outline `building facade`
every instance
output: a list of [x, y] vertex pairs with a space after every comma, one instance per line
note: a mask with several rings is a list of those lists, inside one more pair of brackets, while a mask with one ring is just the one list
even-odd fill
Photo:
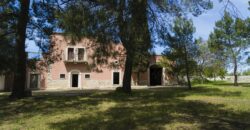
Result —
[[[63, 36], [59, 34], [54, 34], [56, 35], [51, 36], [52, 46], [50, 51], [51, 53], [46, 57], [49, 59], [53, 59], [53, 61], [46, 66], [42, 66], [48, 62], [45, 57], [37, 66], [40, 68], [35, 71], [28, 71], [27, 84], [27, 88], [34, 89], [69, 89], [73, 88], [86, 89], [97, 89], [114, 88], [122, 85], [123, 73], [124, 75], [125, 50], [121, 44], [110, 44], [109, 46], [105, 46], [110, 54], [117, 54], [116, 56], [102, 57], [106, 58], [104, 64], [98, 64], [97, 61], [101, 59], [102, 55], [96, 55], [96, 51], [98, 51], [98, 44], [92, 40], [84, 38], [80, 41], [73, 44]], [[132, 75], [132, 87], [135, 85], [151, 86], [171, 84], [171, 76], [167, 75], [166, 69], [157, 64], [162, 57], [160, 56], [152, 56], [150, 60], [150, 64], [148, 68], [145, 72], [141, 72], [138, 80], [138, 74], [134, 72]]]

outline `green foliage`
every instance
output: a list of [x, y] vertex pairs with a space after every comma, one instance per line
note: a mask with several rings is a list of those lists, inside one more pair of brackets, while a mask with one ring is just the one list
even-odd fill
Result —
[[40, 60], [36, 58], [31, 58], [33, 59], [28, 59], [27, 62], [27, 66], [31, 71], [35, 71], [39, 68], [37, 68], [37, 64]]
[[[234, 18], [227, 12], [225, 12], [223, 17], [221, 20], [217, 21], [215, 25], [214, 32], [210, 34], [209, 40], [208, 44], [210, 49], [216, 56], [216, 58], [221, 60], [222, 61], [228, 61], [228, 63], [232, 63], [234, 65], [235, 85], [237, 85], [237, 77], [238, 73], [237, 71], [238, 65], [243, 56], [242, 57], [242, 52], [246, 51], [247, 47], [248, 49], [250, 44], [250, 39], [249, 35], [250, 31], [250, 24], [249, 19], [243, 20], [239, 18]], [[225, 73], [222, 70], [221, 73]]]
[[[2, 0], [0, 3], [0, 60], [3, 62], [0, 62], [0, 72], [7, 72], [11, 71], [14, 72], [17, 64], [17, 60], [16, 60], [19, 55], [16, 55], [17, 49], [18, 51], [17, 44], [17, 36], [18, 30], [17, 26], [18, 22], [18, 17], [20, 14], [21, 10], [20, 6], [22, 1], [12, 0]], [[56, 4], [60, 5], [57, 0], [44, 0], [42, 1], [38, 0], [34, 0], [32, 5], [30, 5], [29, 18], [27, 22], [28, 25], [26, 29], [26, 36], [24, 39], [34, 40], [36, 44], [40, 47], [43, 52], [47, 52], [50, 44], [49, 37], [53, 32], [55, 28], [56, 24], [55, 22], [56, 20], [54, 15], [56, 11]], [[27, 60], [20, 60], [24, 62]]]
[[2, 0], [4, 1], [0, 1], [0, 62], [0, 75], [3, 73], [12, 72], [14, 71], [15, 63], [15, 43], [14, 43], [16, 39], [15, 38], [16, 27], [17, 21], [17, 16], [16, 14], [18, 10], [18, 8], [14, 5], [15, 1], [16, 0]]
[[222, 67], [222, 64], [218, 62], [217, 63], [213, 63], [211, 66], [207, 66], [204, 70], [204, 75], [207, 77], [211, 78], [220, 77], [222, 79], [224, 79], [226, 74], [227, 74], [227, 71], [223, 65]]
[[[196, 40], [196, 44], [198, 45], [198, 55], [196, 59], [195, 59], [197, 62], [197, 66], [196, 75], [199, 76], [199, 79], [206, 83], [206, 78], [212, 78], [219, 77], [223, 79], [225, 76], [227, 72], [226, 69], [225, 61], [218, 59], [214, 53], [212, 53], [208, 46], [208, 44], [207, 42], [203, 42], [201, 38]], [[201, 81], [200, 83], [202, 83]]]
[[181, 18], [177, 18], [174, 22], [174, 25], [172, 29], [172, 35], [173, 33], [172, 37], [171, 34], [164, 35], [164, 39], [165, 39], [170, 42], [166, 42], [166, 46], [167, 46], [163, 54], [168, 60], [172, 61], [173, 65], [171, 70], [174, 72], [177, 77], [180, 76], [186, 75], [189, 81], [189, 76], [195, 71], [196, 65], [197, 65], [195, 60], [194, 60], [197, 55], [197, 46], [193, 38], [193, 34], [195, 31], [195, 29], [192, 21], [185, 18]]
[[193, 77], [192, 79], [192, 83], [195, 84], [204, 84], [212, 82], [210, 81], [209, 80], [205, 78], [203, 79], [200, 77]]
[[146, 51], [142, 52], [136, 52], [134, 59], [135, 61], [133, 64], [133, 71], [136, 72], [143, 72], [147, 71], [147, 70], [149, 66], [151, 56], [152, 57], [151, 53], [150, 53]]
[[241, 74], [244, 75], [250, 75], [250, 69], [246, 70]]

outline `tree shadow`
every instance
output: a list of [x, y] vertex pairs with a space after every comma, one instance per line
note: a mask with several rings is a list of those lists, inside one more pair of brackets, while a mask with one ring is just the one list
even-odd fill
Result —
[[[250, 113], [248, 112], [234, 111], [229, 109], [225, 109], [225, 104], [214, 104], [206, 102], [189, 100], [184, 100], [185, 97], [194, 95], [207, 96], [230, 97], [237, 97], [241, 95], [241, 91], [223, 91], [217, 88], [201, 87], [195, 87], [190, 91], [185, 88], [161, 88], [142, 90], [134, 90], [132, 94], [127, 94], [111, 91], [86, 91], [83, 93], [77, 91], [49, 93], [41, 93], [29, 98], [11, 102], [6, 100], [6, 96], [0, 95], [0, 100], [1, 104], [0, 109], [0, 126], [5, 121], [21, 119], [27, 119], [39, 115], [43, 116], [50, 115], [59, 115], [72, 109], [79, 110], [80, 117], [67, 119], [48, 124], [51, 129], [58, 129], [62, 130], [71, 129], [128, 129], [169, 129], [194, 129], [190, 124], [196, 124], [195, 127], [199, 129], [246, 129], [250, 127], [248, 120], [250, 120]], [[99, 110], [98, 105], [108, 102], [113, 102], [116, 104], [104, 110]], [[83, 111], [90, 111], [87, 113], [81, 112]], [[183, 123], [180, 125], [177, 123]]]
[[[212, 82], [212, 84], [218, 86], [218, 87], [222, 86], [226, 87], [224, 86], [231, 87], [235, 85], [233, 83], [223, 82]], [[239, 86], [246, 87], [250, 87], [250, 83], [238, 83]]]
[[[161, 103], [157, 103], [155, 104], [151, 102], [142, 104], [136, 101], [128, 105], [128, 103], [122, 103], [104, 112], [99, 112], [95, 114], [84, 115], [79, 118], [75, 119], [63, 120], [65, 121], [50, 124], [52, 129], [68, 130], [72, 128], [77, 129], [118, 129], [122, 130], [135, 129], [167, 129], [169, 124], [181, 122], [185, 124], [200, 124], [196, 127], [199, 129], [245, 129], [250, 128], [250, 123], [248, 122], [240, 121], [240, 118], [250, 113], [236, 113], [232, 111], [223, 109], [224, 105], [214, 105], [214, 104], [195, 101], [188, 101], [176, 99], [170, 99], [172, 100], [167, 100]], [[176, 126], [175, 129], [189, 129], [188, 126], [183, 125], [181, 126]]]
[[240, 85], [243, 87], [250, 87], [250, 83], [241, 83]]

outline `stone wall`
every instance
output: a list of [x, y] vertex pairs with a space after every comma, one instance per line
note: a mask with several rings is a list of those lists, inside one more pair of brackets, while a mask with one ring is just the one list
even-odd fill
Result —
[[[238, 76], [238, 82], [241, 83], [250, 83], [250, 76]], [[234, 82], [234, 76], [225, 76], [225, 79], [223, 80], [230, 82]]]
[[[250, 83], [250, 76], [238, 76], [238, 83]], [[216, 81], [225, 81], [233, 83], [234, 81], [234, 76], [225, 76], [225, 78], [224, 79], [218, 78], [220, 77], [215, 78]], [[214, 81], [214, 78], [209, 78], [209, 80]]]

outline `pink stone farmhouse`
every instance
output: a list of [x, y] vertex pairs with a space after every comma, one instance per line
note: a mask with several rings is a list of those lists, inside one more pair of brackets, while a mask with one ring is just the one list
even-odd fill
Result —
[[[93, 56], [95, 51], [97, 51], [95, 46], [96, 44], [91, 39], [83, 38], [81, 41], [74, 44], [70, 44], [70, 41], [66, 39], [62, 34], [56, 34], [51, 36], [52, 46], [51, 50], [50, 57], [54, 58], [54, 62], [47, 66], [46, 67], [42, 66], [43, 69], [39, 69], [35, 71], [28, 71], [27, 84], [27, 89], [40, 89], [44, 90], [57, 89], [70, 89], [74, 88], [83, 89], [98, 89], [115, 88], [122, 85], [122, 81], [124, 72], [124, 68], [125, 50], [121, 44], [110, 44], [110, 53], [115, 52], [115, 51], [119, 53], [118, 55], [107, 59], [107, 64], [94, 64], [96, 59]], [[167, 73], [164, 68], [157, 64], [162, 57], [160, 56], [152, 56], [150, 60], [150, 64], [148, 68], [145, 72], [141, 73], [138, 81], [135, 71], [132, 75], [132, 86], [149, 86], [164, 85], [171, 84], [172, 78]], [[46, 61], [42, 61], [41, 64], [44, 62]]]

